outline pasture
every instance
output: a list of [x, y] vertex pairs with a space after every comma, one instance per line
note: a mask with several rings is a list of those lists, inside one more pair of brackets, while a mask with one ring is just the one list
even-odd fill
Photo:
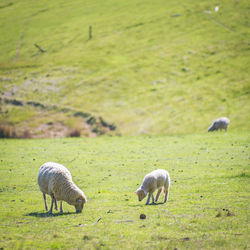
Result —
[[[33, 249], [37, 248], [52, 249], [152, 249], [156, 248], [161, 249], [245, 249], [249, 248], [249, 196], [250, 188], [249, 179], [250, 175], [249, 166], [249, 147], [250, 137], [248, 133], [232, 132], [224, 133], [213, 133], [166, 136], [108, 137], [87, 138], [47, 139], [24, 140], [4, 139], [0, 140], [0, 249]], [[39, 168], [46, 161], [55, 161], [64, 165], [70, 170], [74, 181], [84, 192], [89, 200], [81, 214], [76, 214], [74, 207], [64, 203], [64, 214], [54, 211], [53, 217], [45, 214], [43, 199], [36, 180]], [[157, 168], [162, 168], [169, 171], [171, 179], [169, 199], [168, 204], [160, 204], [164, 196], [160, 197], [158, 204], [145, 206], [146, 199], [139, 203], [133, 192], [139, 187], [145, 174]], [[145, 214], [147, 219], [140, 219], [140, 214]]]
[[[0, 0], [0, 24], [1, 28], [0, 45], [0, 103], [1, 107], [0, 122], [14, 127], [21, 134], [26, 128], [33, 137], [49, 137], [51, 131], [61, 130], [65, 138], [68, 130], [79, 128], [84, 136], [96, 131], [96, 127], [90, 131], [82, 125], [87, 122], [85, 117], [79, 116], [79, 111], [97, 118], [101, 116], [105, 121], [116, 124], [115, 134], [125, 135], [199, 133], [205, 130], [214, 119], [225, 116], [233, 122], [230, 131], [249, 131], [250, 112], [249, 57], [249, 1], [201, 0], [197, 3], [193, 0], [180, 1], [174, 0], [107, 0], [103, 1], [85, 0], [76, 0], [68, 2], [60, 0], [37, 2], [10, 0]], [[90, 24], [93, 31], [92, 40], [88, 38]], [[47, 52], [41, 53], [34, 44], [43, 48]], [[219, 11], [215, 11], [215, 6], [219, 6]]]

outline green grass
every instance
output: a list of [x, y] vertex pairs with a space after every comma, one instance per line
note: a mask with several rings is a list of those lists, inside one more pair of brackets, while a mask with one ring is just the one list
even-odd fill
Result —
[[[249, 146], [250, 138], [248, 133], [230, 132], [226, 133], [198, 134], [166, 136], [109, 137], [66, 139], [14, 140], [10, 139], [0, 140], [0, 248], [9, 249], [34, 249], [38, 248], [51, 249], [57, 248], [64, 249], [115, 249], [175, 249], [249, 249], [249, 193], [250, 189], [249, 180]], [[65, 213], [61, 215], [56, 212], [53, 216], [47, 216], [44, 209], [43, 198], [36, 181], [39, 168], [46, 161], [55, 161], [64, 165], [71, 171], [74, 181], [86, 194], [88, 201], [82, 214], [74, 214], [74, 207], [64, 204]], [[133, 192], [139, 187], [145, 174], [157, 168], [162, 168], [168, 170], [172, 181], [170, 189], [169, 200], [167, 204], [145, 206], [146, 199], [139, 203]], [[146, 215], [145, 221], [138, 218], [142, 212]], [[97, 224], [91, 225], [101, 218]]]
[[[46, 105], [56, 105], [60, 108], [66, 107], [104, 117], [105, 120], [116, 124], [118, 133], [128, 135], [169, 133], [167, 134], [191, 133], [205, 131], [213, 120], [221, 116], [228, 116], [231, 121], [230, 130], [236, 131], [240, 130], [249, 131], [250, 114], [249, 61], [248, 1], [214, 1], [202, 0], [197, 3], [193, 0], [179, 1], [126, 0], [116, 1], [112, 0], [98, 1], [88, 0], [84, 1], [76, 0], [66, 3], [60, 0], [53, 1], [31, 2], [27, 0], [17, 1], [2, 0], [0, 8], [0, 23], [1, 27], [0, 48], [0, 90], [3, 97], [27, 101], [37, 101]], [[0, 114], [0, 121], [23, 127], [39, 126], [42, 112], [34, 108], [32, 117], [17, 116], [10, 107], [5, 107], [9, 111], [7, 115]], [[77, 123], [71, 116], [64, 115], [61, 120], [70, 120], [68, 127], [80, 127], [83, 121], [79, 118]], [[57, 119], [57, 115], [50, 110], [46, 122]], [[93, 39], [88, 41], [88, 30], [90, 24], [93, 29]], [[34, 44], [41, 46], [46, 52], [41, 54]], [[20, 44], [18, 58], [16, 58], [17, 45]], [[213, 11], [218, 4], [220, 8], [218, 12]], [[28, 108], [23, 106], [24, 112]]]
[[[249, 249], [249, 134], [250, 126], [249, 41], [249, 4], [247, 0], [236, 1], [194, 0], [149, 0], [61, 1], [0, 0], [0, 125], [13, 126], [19, 134], [27, 132], [39, 137], [56, 131], [62, 138], [69, 129], [80, 129], [83, 136], [92, 135], [97, 126], [86, 126], [86, 119], [102, 117], [106, 122], [115, 124], [117, 129], [108, 134], [131, 136], [113, 137], [44, 140], [0, 140], [0, 248], [9, 249], [59, 248], [64, 249], [90, 248], [119, 249], [186, 249]], [[65, 165], [71, 171], [74, 181], [85, 193], [89, 200], [82, 214], [74, 214], [74, 208], [65, 204], [65, 214], [50, 216], [45, 214], [42, 196], [36, 182], [39, 167], [46, 161], [54, 161]], [[133, 192], [139, 187], [145, 174], [157, 168], [169, 170], [172, 182], [168, 204], [145, 206], [145, 201], [139, 202]], [[216, 133], [206, 134], [206, 130], [213, 120], [222, 116], [230, 117], [229, 133]], [[93, 29], [93, 38], [89, 41], [88, 32], [90, 24]], [[47, 51], [43, 54], [33, 45], [37, 44]], [[148, 217], [144, 220], [139, 219], [141, 212]], [[21, 101], [21, 105], [12, 105], [15, 100]], [[29, 102], [38, 103], [37, 107], [28, 104]], [[219, 6], [219, 12], [214, 12], [215, 6]], [[83, 113], [89, 116], [76, 116]], [[100, 218], [99, 222], [92, 226]]]

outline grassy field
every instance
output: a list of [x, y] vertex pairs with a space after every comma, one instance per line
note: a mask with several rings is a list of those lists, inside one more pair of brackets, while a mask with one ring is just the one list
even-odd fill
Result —
[[[46, 139], [0, 139], [0, 249], [79, 249], [110, 249], [186, 249], [249, 249], [249, 176], [250, 109], [249, 56], [249, 0], [215, 0], [154, 0], [94, 0], [52, 1], [0, 0], [0, 138], [3, 132], [8, 133], [13, 137], [42, 138]], [[65, 213], [48, 216], [44, 209], [43, 198], [36, 181], [39, 168], [46, 161], [55, 161], [68, 167], [76, 184], [85, 192], [88, 202], [82, 214], [74, 214], [74, 207], [64, 204]], [[156, 168], [168, 169], [172, 181], [168, 203], [145, 206], [146, 200], [140, 203], [134, 193], [145, 175]], [[230, 120], [229, 132], [206, 134], [206, 130], [213, 120], [226, 115]], [[107, 136], [93, 138], [63, 138], [74, 134], [83, 137]], [[89, 26], [92, 26], [92, 39], [89, 38]], [[146, 214], [146, 220], [140, 220], [140, 214]], [[47, 137], [62, 137], [59, 139], [49, 139]]]
[[[249, 198], [250, 187], [249, 154], [250, 138], [248, 133], [227, 132], [227, 133], [198, 134], [167, 136], [113, 137], [23, 140], [14, 140], [4, 139], [0, 140], [0, 249], [32, 249], [39, 248], [54, 249], [58, 248], [63, 249], [169, 249], [248, 249], [250, 245], [249, 232]], [[42, 195], [38, 187], [36, 180], [39, 168], [46, 161], [54, 161], [65, 165], [71, 171], [74, 181], [86, 194], [88, 201], [82, 214], [74, 214], [74, 207], [64, 204], [65, 213], [61, 215], [56, 212], [53, 216], [49, 216], [45, 213]], [[168, 204], [161, 204], [163, 196], [157, 205], [145, 205], [146, 200], [139, 202], [133, 192], [139, 187], [145, 174], [157, 168], [162, 168], [168, 170], [172, 180]], [[139, 219], [142, 213], [146, 215], [146, 220]], [[95, 223], [100, 218], [99, 222]]]
[[[18, 130], [27, 129], [34, 135], [49, 136], [43, 131], [80, 128], [83, 134], [90, 135], [88, 128], [84, 127], [86, 119], [74, 116], [75, 112], [86, 112], [96, 117], [102, 116], [105, 120], [117, 126], [116, 134], [132, 135], [143, 134], [159, 134], [200, 133], [205, 130], [214, 119], [220, 116], [228, 116], [233, 124], [230, 129], [235, 131], [242, 130], [249, 131], [250, 112], [249, 55], [249, 4], [247, 0], [235, 1], [200, 0], [199, 2], [191, 0], [182, 1], [178, 0], [123, 0], [117, 1], [111, 0], [99, 1], [87, 0], [83, 2], [79, 0], [67, 2], [60, 0], [39, 2], [2, 0], [0, 4], [0, 24], [1, 28], [0, 45], [0, 90], [2, 99], [1, 103], [0, 122], [15, 126]], [[22, 101], [23, 105], [17, 107], [4, 99]], [[89, 41], [88, 33], [91, 24], [94, 37]], [[34, 44], [38, 45], [47, 52], [41, 53]], [[28, 102], [37, 102], [38, 106], [27, 105]], [[219, 11], [215, 11], [215, 6], [219, 6]]]

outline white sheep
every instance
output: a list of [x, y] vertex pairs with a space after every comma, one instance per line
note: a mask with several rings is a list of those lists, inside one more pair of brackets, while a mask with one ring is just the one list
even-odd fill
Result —
[[[148, 205], [151, 197], [152, 197], [152, 202], [157, 201], [163, 189], [165, 194], [164, 203], [168, 201], [168, 196], [170, 185], [170, 178], [169, 174], [166, 170], [158, 169], [159, 170], [155, 170], [148, 174], [144, 177], [142, 185], [137, 189], [135, 193], [138, 195], [138, 200], [140, 201], [144, 199], [148, 192], [148, 198], [146, 204], [147, 205]], [[153, 194], [156, 189], [158, 189], [157, 195], [155, 200]]]
[[208, 129], [208, 132], [210, 132], [225, 129], [223, 130], [227, 131], [229, 123], [230, 123], [230, 120], [229, 119], [225, 117], [221, 117], [221, 118], [216, 119]]
[[84, 205], [87, 201], [86, 197], [82, 191], [73, 183], [71, 175], [67, 168], [60, 164], [52, 162], [47, 162], [40, 167], [37, 180], [40, 189], [43, 194], [44, 201], [45, 205], [45, 209], [48, 210], [46, 199], [46, 194], [50, 195], [52, 200], [50, 209], [48, 214], [52, 214], [53, 207], [53, 203], [55, 203], [55, 208], [57, 211], [57, 202], [55, 201], [60, 201], [60, 212], [63, 213], [62, 201], [64, 201], [71, 205], [75, 205], [76, 213], [81, 213]]

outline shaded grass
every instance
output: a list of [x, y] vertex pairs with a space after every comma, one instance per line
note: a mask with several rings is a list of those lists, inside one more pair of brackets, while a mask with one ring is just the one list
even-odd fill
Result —
[[40, 213], [42, 212], [33, 212], [31, 213], [25, 214], [25, 216], [29, 216], [40, 217], [49, 217], [53, 216], [51, 217], [58, 216], [62, 216], [76, 214], [71, 212], [64, 213], [60, 213], [48, 214], [48, 212], [44, 213], [45, 212]]
[[[1, 236], [0, 247], [7, 248], [60, 248], [64, 249], [87, 248], [158, 248], [186, 248], [199, 249], [203, 248], [230, 249], [245, 249], [249, 243], [248, 229], [249, 221], [249, 180], [244, 176], [249, 175], [249, 135], [245, 133], [223, 133], [200, 135], [122, 137], [80, 138], [72, 138], [49, 140], [0, 140], [0, 174], [1, 178], [0, 187], [0, 232]], [[74, 181], [86, 194], [88, 201], [82, 214], [74, 214], [74, 207], [64, 204], [65, 213], [61, 215], [56, 211], [53, 216], [47, 216], [44, 210], [43, 198], [36, 181], [38, 171], [40, 166], [46, 161], [54, 161], [63, 164], [71, 171]], [[169, 202], [162, 205], [163, 196], [161, 196], [157, 205], [145, 206], [145, 200], [139, 202], [133, 192], [139, 187], [145, 174], [157, 168], [162, 168], [169, 171], [171, 179]], [[146, 214], [146, 219], [140, 220], [140, 214]]]
[[250, 178], [250, 173], [247, 173], [243, 172], [237, 175], [228, 177], [229, 178]]

